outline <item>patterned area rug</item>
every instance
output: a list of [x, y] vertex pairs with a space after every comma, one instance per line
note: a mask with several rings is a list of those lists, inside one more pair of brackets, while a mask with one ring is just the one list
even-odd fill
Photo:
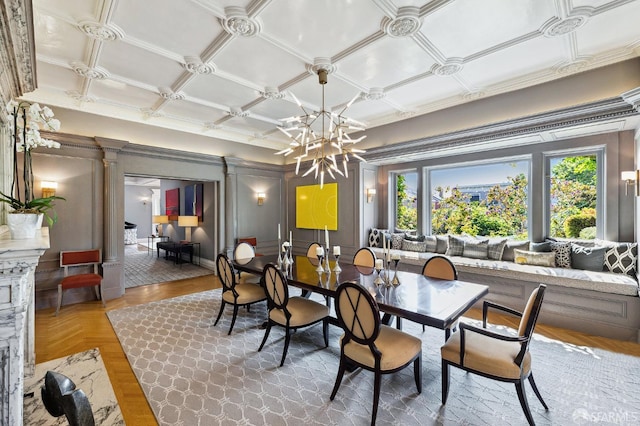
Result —
[[165, 259], [162, 254], [159, 258], [155, 251], [150, 251], [145, 245], [125, 245], [125, 288], [130, 288], [145, 285], [191, 278], [212, 274], [211, 270], [195, 265], [189, 263], [175, 264], [172, 259]]
[[119, 426], [125, 424], [106, 370], [98, 348], [90, 350], [35, 365], [35, 374], [29, 378], [25, 379], [24, 390], [25, 394], [33, 392], [34, 396], [24, 398], [24, 425], [37, 425], [41, 426], [56, 425], [69, 425], [65, 416], [54, 417], [48, 413], [42, 401], [41, 392], [46, 372], [50, 370], [66, 375], [75, 383], [77, 388], [83, 390], [90, 402], [96, 425], [107, 426]]
[[[160, 425], [232, 424], [251, 425], [369, 425], [373, 391], [373, 374], [366, 371], [347, 373], [334, 401], [329, 400], [338, 367], [340, 330], [332, 325], [329, 348], [323, 348], [321, 324], [293, 334], [285, 366], [278, 367], [284, 340], [282, 329], [273, 329], [263, 351], [256, 352], [265, 331], [259, 328], [266, 315], [265, 304], [253, 306], [250, 312], [241, 309], [231, 337], [227, 335], [231, 314], [229, 307], [217, 327], [212, 327], [219, 307], [220, 289], [108, 312], [109, 318]], [[545, 411], [527, 383], [526, 390], [534, 419], [538, 425], [607, 424], [637, 424], [640, 419], [640, 359], [536, 336], [531, 346], [536, 383], [551, 410]], [[423, 340], [423, 393], [416, 393], [412, 367], [383, 377], [377, 423], [400, 425], [450, 424], [471, 425], [527, 425], [514, 386], [452, 369], [450, 393], [446, 406], [441, 406], [441, 372], [439, 351], [444, 339], [443, 331], [427, 327], [424, 333], [419, 325], [404, 320], [403, 328]]]

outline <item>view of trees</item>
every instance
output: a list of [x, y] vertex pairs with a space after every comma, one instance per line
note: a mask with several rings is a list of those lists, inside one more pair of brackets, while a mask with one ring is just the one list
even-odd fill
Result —
[[398, 174], [396, 177], [396, 191], [397, 197], [396, 226], [398, 229], [409, 230], [417, 230], [417, 206], [415, 197], [411, 197], [407, 190], [406, 177], [402, 174]]
[[[484, 199], [472, 201], [470, 195], [461, 191], [458, 187], [435, 187], [434, 191], [442, 197], [438, 200], [431, 203], [432, 234], [463, 234], [487, 236], [508, 236], [525, 240], [528, 236], [527, 227], [527, 195], [528, 183], [526, 175], [521, 173], [508, 178], [508, 182], [491, 186]], [[564, 157], [552, 163], [550, 193], [550, 237], [568, 237], [595, 238], [596, 182], [597, 178], [596, 155]]]

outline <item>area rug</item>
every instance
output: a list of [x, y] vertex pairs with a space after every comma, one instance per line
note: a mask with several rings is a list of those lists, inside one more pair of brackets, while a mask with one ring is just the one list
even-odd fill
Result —
[[[232, 334], [227, 336], [232, 311], [228, 307], [217, 327], [212, 326], [221, 301], [219, 289], [108, 312], [109, 318], [160, 425], [208, 425], [212, 424], [271, 425], [369, 425], [373, 391], [373, 374], [362, 370], [346, 374], [334, 402], [329, 401], [338, 366], [340, 329], [331, 326], [329, 348], [323, 348], [321, 325], [296, 332], [292, 338], [285, 366], [279, 367], [285, 333], [280, 329], [273, 329], [264, 349], [257, 353], [264, 331], [259, 327], [266, 317], [266, 307], [262, 303], [240, 311]], [[551, 410], [545, 411], [527, 383], [526, 390], [534, 419], [538, 425], [607, 424], [637, 424], [640, 416], [640, 359], [536, 336], [531, 346], [536, 383]], [[445, 407], [441, 406], [441, 368], [439, 350], [444, 340], [444, 331], [429, 328], [423, 333], [420, 325], [405, 321], [402, 328], [423, 340], [423, 393], [417, 395], [411, 367], [383, 377], [377, 423], [400, 425], [451, 424], [478, 425], [527, 425], [514, 386], [452, 369], [449, 398]]]
[[50, 370], [63, 374], [71, 379], [87, 396], [91, 405], [96, 425], [109, 426], [123, 425], [125, 424], [106, 370], [98, 349], [94, 348], [90, 350], [35, 365], [35, 373], [32, 377], [25, 379], [24, 388], [25, 395], [33, 391], [33, 397], [25, 397], [24, 402], [24, 425], [69, 425], [65, 416], [55, 418], [49, 414], [43, 404], [40, 390], [43, 385], [46, 372]]
[[130, 288], [145, 285], [185, 279], [214, 274], [211, 270], [189, 263], [176, 264], [172, 259], [164, 259], [164, 256], [157, 257], [157, 253], [142, 245], [125, 245], [125, 262], [124, 266], [125, 278], [125, 288]]

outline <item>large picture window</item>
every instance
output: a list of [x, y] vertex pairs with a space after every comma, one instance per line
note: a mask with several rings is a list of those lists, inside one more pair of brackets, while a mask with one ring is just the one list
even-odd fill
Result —
[[498, 162], [470, 165], [465, 165], [431, 169], [427, 171], [430, 199], [430, 222], [432, 234], [467, 234], [475, 236], [509, 236], [519, 239], [526, 239], [528, 235], [528, 207], [530, 164], [530, 159], [516, 159]]
[[602, 153], [598, 152], [549, 156], [547, 165], [549, 172], [548, 198], [549, 202], [548, 209], [548, 233], [550, 237], [565, 238], [595, 239], [598, 234], [598, 199], [601, 173], [599, 171]]
[[418, 173], [414, 171], [394, 174], [396, 191], [395, 192], [396, 197], [395, 212], [395, 229], [408, 230], [412, 231], [417, 230], [418, 222]]

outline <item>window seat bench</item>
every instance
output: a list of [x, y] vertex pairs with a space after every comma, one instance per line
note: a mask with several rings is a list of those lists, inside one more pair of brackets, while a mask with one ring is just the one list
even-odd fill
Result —
[[[629, 340], [640, 342], [640, 302], [638, 280], [628, 275], [608, 272], [599, 272], [565, 268], [524, 265], [506, 261], [475, 259], [458, 256], [449, 257], [457, 268], [460, 280], [489, 285], [488, 299], [520, 310], [524, 308], [528, 295], [541, 283], [548, 285], [544, 304], [539, 322], [586, 333], [623, 340]], [[392, 254], [400, 254], [401, 258], [398, 268], [407, 271], [421, 273], [425, 261], [436, 253], [391, 250]], [[378, 258], [383, 258], [383, 248], [371, 247]], [[480, 301], [476, 307], [481, 307]]]

